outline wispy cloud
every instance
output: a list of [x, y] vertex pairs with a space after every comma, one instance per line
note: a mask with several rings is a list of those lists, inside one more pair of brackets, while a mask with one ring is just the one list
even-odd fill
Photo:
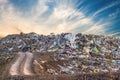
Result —
[[120, 9], [116, 9], [116, 11], [110, 14], [109, 15], [110, 19], [111, 17], [112, 19], [117, 17], [120, 13]]
[[[104, 27], [109, 25], [109, 23], [106, 23], [98, 21], [95, 22], [93, 19], [93, 17], [87, 17], [82, 11], [78, 11], [75, 7], [77, 3], [72, 0], [39, 0], [38, 4], [33, 8], [31, 8], [30, 13], [29, 15], [23, 17], [21, 14], [24, 14], [20, 11], [16, 11], [15, 7], [9, 3], [10, 4], [5, 5], [7, 2], [7, 0], [5, 0], [5, 2], [2, 0], [0, 0], [0, 17], [1, 15], [0, 24], [0, 34], [4, 34], [5, 35], [13, 33], [20, 33], [21, 31], [24, 32], [35, 32], [41, 34], [48, 34], [52, 32], [57, 33], [66, 32], [70, 32], [77, 33], [72, 30], [79, 28], [81, 32], [86, 33], [97, 33], [95, 34], [106, 33], [106, 28]], [[105, 8], [98, 11], [93, 15], [96, 15], [101, 12], [110, 7], [115, 6], [113, 5], [111, 6], [105, 7]], [[54, 3], [54, 7], [50, 10], [48, 9], [50, 9], [48, 5], [45, 3], [49, 3], [52, 2]], [[52, 9], [52, 11], [49, 15], [49, 13]], [[85, 28], [82, 26], [86, 26]], [[48, 15], [45, 15], [46, 14]]]
[[93, 17], [97, 15], [98, 14], [99, 14], [108, 9], [115, 6], [120, 4], [120, 2], [116, 1], [116, 2], [109, 4], [109, 5], [102, 8], [97, 11], [93, 14]]

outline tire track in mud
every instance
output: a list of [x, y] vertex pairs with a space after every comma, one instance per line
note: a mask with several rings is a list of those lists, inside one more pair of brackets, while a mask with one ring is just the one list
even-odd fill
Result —
[[12, 65], [10, 69], [10, 75], [20, 75], [20, 70], [19, 72], [20, 68], [19, 70], [20, 66], [21, 62], [22, 64], [24, 57], [25, 59], [25, 54], [21, 52], [18, 52], [20, 53], [16, 53], [18, 54], [18, 58], [17, 59]]
[[32, 66], [33, 58], [33, 54], [29, 52], [26, 52], [26, 59], [23, 70], [24, 75], [33, 75]]
[[9, 71], [9, 72], [11, 76], [20, 75], [33, 75], [34, 73], [32, 68], [33, 58], [33, 54], [29, 52], [24, 52], [26, 53], [22, 52], [18, 52], [17, 55], [18, 53], [18, 58], [16, 60], [12, 65]]

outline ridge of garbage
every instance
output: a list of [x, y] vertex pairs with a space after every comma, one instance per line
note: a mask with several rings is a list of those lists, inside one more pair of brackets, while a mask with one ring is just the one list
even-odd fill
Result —
[[[52, 53], [55, 55], [53, 59], [57, 62], [58, 61], [62, 60], [67, 61], [61, 65], [59, 64], [57, 64], [57, 66], [59, 70], [55, 70], [51, 68], [52, 69], [47, 69], [47, 72], [51, 74], [60, 74], [65, 73], [65, 74], [84, 73], [93, 73], [104, 72], [108, 72], [113, 71], [111, 72], [116, 72], [120, 70], [120, 39], [115, 37], [109, 36], [99, 35], [85, 34], [77, 33], [79, 34], [66, 33], [56, 34], [52, 33], [49, 35], [39, 35], [35, 33], [31, 32], [33, 33], [25, 34], [23, 33], [15, 35], [9, 35], [5, 37], [0, 40], [0, 52], [3, 53], [7, 53], [18, 52], [22, 51], [25, 52], [27, 51], [35, 53], [37, 52], [39, 53], [43, 53], [47, 52], [48, 53]], [[41, 65], [46, 63], [45, 61], [41, 60]], [[66, 64], [67, 63], [69, 64]]]

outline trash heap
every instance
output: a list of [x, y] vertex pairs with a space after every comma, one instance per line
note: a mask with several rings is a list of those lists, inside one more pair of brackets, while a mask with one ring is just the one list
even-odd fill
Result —
[[[42, 58], [35, 60], [35, 63], [39, 65], [39, 68], [44, 69], [44, 66], [45, 68], [46, 69], [42, 71], [52, 74], [67, 74], [86, 73], [90, 73], [109, 72], [116, 72], [120, 70], [120, 38], [113, 37], [101, 35], [82, 34], [80, 33], [76, 34], [68, 33], [63, 33], [55, 35], [54, 34], [46, 35], [39, 35], [35, 33], [31, 33], [27, 34], [22, 33], [18, 35], [10, 35], [0, 40], [0, 52], [5, 53], [10, 53], [22, 51], [24, 52], [28, 51], [36, 53], [47, 53], [47, 57], [49, 56], [48, 53], [51, 53], [52, 56], [51, 59], [47, 60], [44, 61]], [[55, 65], [51, 64], [52, 63], [50, 62], [55, 63]], [[50, 65], [52, 65], [51, 67], [50, 69]], [[45, 66], [46, 65], [47, 65], [49, 66]]]
[[11, 61], [12, 61], [15, 56], [15, 54], [12, 54], [0, 53], [0, 78], [2, 73], [4, 70], [6, 69], [4, 69], [7, 64]]
[[1, 66], [7, 63], [12, 59], [14, 59], [12, 58], [16, 55], [12, 54], [6, 54], [0, 53], [0, 64]]

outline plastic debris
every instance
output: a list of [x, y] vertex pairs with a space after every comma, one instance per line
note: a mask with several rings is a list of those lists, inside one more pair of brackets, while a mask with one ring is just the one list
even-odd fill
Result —
[[[19, 35], [9, 35], [5, 37], [0, 40], [0, 52], [3, 53], [11, 53], [15, 52], [24, 51], [24, 52], [29, 51], [34, 53], [51, 53], [50, 57], [48, 54], [46, 55], [48, 56], [44, 58], [49, 60], [41, 60], [35, 61], [35, 65], [36, 64], [41, 68], [44, 70], [44, 66], [45, 68], [47, 73], [52, 74], [67, 74], [84, 73], [93, 73], [106, 72], [110, 71], [109, 69], [114, 72], [118, 72], [116, 71], [120, 70], [120, 39], [118, 38], [100, 35], [88, 35], [79, 33], [75, 35], [75, 34], [70, 33], [66, 33], [58, 34], [56, 35], [52, 33], [49, 35], [39, 35], [35, 33], [32, 33], [26, 34], [23, 33]], [[53, 56], [54, 58], [51, 57]], [[54, 67], [53, 65], [54, 63]]]

